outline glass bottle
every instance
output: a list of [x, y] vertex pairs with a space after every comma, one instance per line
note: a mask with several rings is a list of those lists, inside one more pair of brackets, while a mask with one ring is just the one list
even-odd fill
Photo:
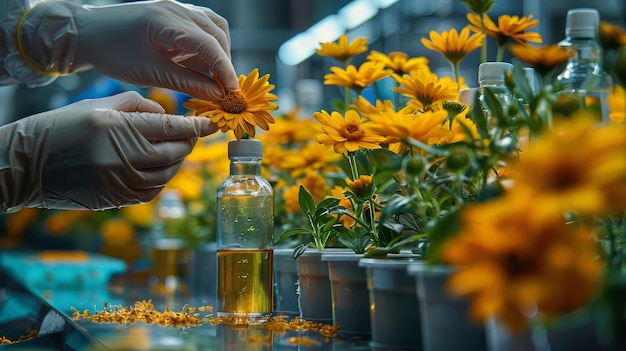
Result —
[[489, 128], [495, 127], [498, 123], [493, 116], [493, 112], [489, 109], [494, 108], [489, 105], [486, 91], [489, 90], [500, 104], [502, 109], [502, 114], [506, 116], [508, 107], [514, 102], [514, 97], [505, 84], [505, 72], [513, 70], [513, 64], [505, 62], [484, 62], [479, 65], [478, 75], [479, 89], [478, 93], [481, 106], [486, 116]]
[[575, 93], [580, 104], [585, 107], [597, 112], [598, 118], [605, 122], [609, 121], [609, 112], [607, 102], [607, 98], [612, 86], [612, 78], [602, 70], [602, 51], [598, 37], [599, 15], [597, 9], [585, 8], [568, 9], [566, 20], [565, 38], [558, 45], [565, 48], [571, 49], [571, 55], [564, 69], [556, 78], [556, 84], [565, 88], [559, 93]]
[[186, 290], [186, 279], [188, 263], [188, 251], [186, 239], [187, 224], [187, 213], [179, 192], [175, 190], [162, 190], [157, 204], [151, 234], [151, 255], [152, 269], [149, 281], [151, 292], [169, 294], [180, 293]]
[[228, 156], [230, 160], [230, 175], [217, 190], [217, 265], [218, 273], [217, 312], [218, 316], [229, 316], [245, 318], [252, 320], [263, 320], [273, 311], [273, 190], [268, 181], [261, 176], [261, 161], [263, 154], [263, 144], [258, 140], [250, 139], [228, 142]]

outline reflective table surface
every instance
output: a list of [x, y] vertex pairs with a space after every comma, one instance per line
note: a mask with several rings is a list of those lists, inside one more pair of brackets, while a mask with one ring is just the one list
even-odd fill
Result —
[[[133, 307], [137, 301], [151, 300], [155, 310], [164, 312], [166, 307], [173, 311], [179, 311], [190, 306], [213, 306], [214, 298], [194, 296], [181, 298], [172, 296], [156, 297], [149, 294], [144, 284], [137, 284], [137, 280], [132, 277], [115, 278], [105, 286], [45, 289], [25, 286], [7, 272], [0, 272], [0, 351], [9, 350], [85, 350], [89, 351], [112, 350], [183, 350], [187, 351], [200, 350], [337, 350], [374, 350], [369, 345], [367, 338], [341, 335], [326, 338], [316, 331], [281, 331], [261, 325], [237, 326], [226, 324], [213, 324], [210, 320], [212, 313], [205, 313], [201, 316], [207, 316], [200, 325], [187, 327], [162, 326], [143, 322], [109, 323], [96, 322], [83, 318], [76, 318], [75, 313], [82, 313], [86, 310], [92, 315], [103, 310], [106, 301], [110, 311], [112, 306]], [[2, 346], [2, 337], [14, 343]], [[32, 329], [38, 331], [38, 335], [27, 336]], [[289, 316], [288, 321], [294, 316]]]

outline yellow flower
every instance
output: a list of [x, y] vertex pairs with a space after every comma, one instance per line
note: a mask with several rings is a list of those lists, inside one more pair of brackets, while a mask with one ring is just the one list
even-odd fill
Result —
[[120, 219], [115, 219], [106, 221], [102, 224], [100, 229], [103, 241], [106, 246], [122, 248], [127, 246], [134, 242], [135, 234], [136, 234], [135, 230], [127, 221]]
[[369, 39], [362, 37], [355, 38], [352, 42], [349, 42], [346, 34], [344, 34], [339, 38], [337, 43], [331, 42], [321, 43], [321, 48], [316, 49], [316, 53], [321, 56], [329, 57], [333, 57], [343, 62], [348, 62], [353, 57], [368, 50], [367, 44]]
[[616, 84], [609, 95], [607, 101], [610, 111], [609, 118], [615, 123], [623, 123], [626, 119], [626, 91], [620, 84]]
[[329, 187], [326, 183], [325, 179], [318, 173], [314, 171], [307, 171], [305, 177], [303, 178], [295, 184], [286, 189], [283, 193], [284, 207], [288, 213], [296, 213], [300, 211], [300, 209], [298, 200], [299, 188], [301, 184], [312, 196], [315, 201], [318, 202], [325, 198], [329, 190]]
[[348, 65], [345, 70], [340, 67], [334, 66], [329, 69], [334, 73], [325, 74], [324, 79], [324, 85], [335, 85], [350, 88], [359, 93], [371, 84], [379, 80], [388, 76], [388, 72], [384, 68], [384, 64], [378, 62], [366, 61], [357, 68], [353, 65]]
[[407, 74], [416, 70], [426, 70], [430, 71], [429, 65], [429, 60], [425, 57], [414, 57], [410, 58], [406, 53], [397, 51], [391, 52], [387, 55], [377, 51], [373, 50], [367, 55], [367, 60], [382, 63], [384, 64], [386, 68], [392, 71], [391, 73], [400, 74]]
[[203, 175], [197, 170], [183, 167], [171, 180], [166, 186], [167, 189], [174, 189], [179, 191], [183, 200], [197, 199], [200, 195], [205, 182]]
[[[387, 136], [388, 143], [397, 143], [411, 138], [428, 145], [439, 144], [444, 140], [452, 139], [453, 133], [443, 125], [447, 119], [447, 112], [444, 110], [434, 111], [430, 111], [420, 114], [412, 114], [400, 111], [387, 110], [380, 114], [370, 116], [370, 127], [372, 131], [378, 134]], [[398, 145], [392, 150], [399, 153], [404, 153], [406, 149]]]
[[8, 236], [17, 236], [21, 234], [31, 225], [36, 222], [39, 217], [40, 210], [35, 208], [23, 208], [16, 212], [9, 214], [6, 220], [5, 225], [5, 234]]
[[452, 28], [449, 32], [444, 31], [440, 34], [433, 30], [430, 31], [430, 40], [423, 38], [421, 40], [422, 44], [429, 49], [435, 51], [440, 52], [447, 60], [453, 64], [457, 64], [465, 58], [469, 53], [482, 46], [484, 36], [481, 32], [470, 36], [470, 28], [464, 27], [459, 34], [456, 29]]
[[348, 110], [344, 117], [338, 112], [334, 111], [330, 114], [323, 110], [320, 112], [314, 112], [314, 117], [322, 124], [322, 128], [325, 134], [318, 135], [318, 142], [328, 145], [333, 145], [335, 152], [341, 154], [347, 152], [355, 152], [361, 148], [366, 149], [374, 149], [381, 148], [380, 144], [386, 139], [384, 137], [371, 132], [365, 129], [365, 126], [358, 113], [354, 110]]
[[521, 61], [526, 63], [533, 67], [536, 72], [542, 77], [547, 78], [548, 74], [552, 72], [557, 67], [567, 62], [570, 56], [568, 49], [557, 46], [559, 45], [554, 44], [546, 46], [533, 46], [526, 44], [512, 44], [507, 47], [510, 53]]
[[405, 75], [401, 77], [397, 75], [392, 76], [400, 86], [396, 87], [392, 87], [392, 90], [401, 94], [409, 98], [408, 106], [416, 111], [426, 111], [439, 108], [441, 103], [446, 100], [456, 100], [458, 97], [458, 85], [448, 77], [441, 78], [440, 80], [436, 74], [426, 71], [414, 71], [409, 75]]
[[461, 212], [460, 229], [454, 239], [446, 242], [442, 248], [442, 255], [445, 262], [459, 268], [447, 282], [447, 290], [457, 296], [469, 297], [471, 301], [470, 314], [475, 321], [483, 321], [492, 316], [504, 321], [513, 332], [522, 330], [528, 320], [524, 313], [536, 309], [541, 317], [570, 312], [588, 303], [597, 291], [602, 275], [603, 264], [596, 256], [596, 247], [593, 234], [589, 228], [570, 227], [564, 224], [561, 210], [542, 201], [540, 192], [515, 191], [490, 202], [470, 205]]
[[284, 203], [283, 208], [288, 213], [297, 213], [301, 211], [298, 200], [299, 194], [299, 184], [295, 184], [290, 186], [285, 190], [283, 191], [282, 198]]
[[[339, 199], [338, 205], [346, 209], [350, 213], [354, 214], [353, 209], [353, 205], [351, 200], [345, 196], [346, 189], [339, 186], [335, 186], [331, 191], [331, 197]], [[342, 223], [344, 227], [350, 228], [355, 224], [355, 219], [347, 215], [342, 215], [339, 219]], [[335, 213], [333, 216], [337, 216]]]
[[[534, 32], [527, 32], [527, 30], [536, 26], [539, 24], [539, 20], [533, 18], [532, 14], [524, 17], [505, 15], [498, 16], [498, 26], [493, 22], [487, 14], [484, 14], [484, 19], [486, 34], [495, 38], [498, 46], [504, 46], [510, 38], [520, 44], [531, 42], [538, 43], [542, 43], [541, 34]], [[467, 19], [471, 24], [468, 28], [477, 33], [482, 33], [480, 15], [468, 12]]]
[[510, 164], [515, 177], [515, 186], [533, 188], [548, 197], [564, 211], [576, 209], [580, 215], [605, 215], [609, 213], [622, 213], [626, 208], [626, 125], [611, 125], [600, 128], [596, 126], [588, 114], [577, 114], [568, 119], [556, 121], [550, 132], [534, 139], [516, 162]]
[[153, 214], [155, 209], [156, 201], [151, 201], [147, 203], [124, 207], [119, 211], [125, 219], [130, 223], [136, 225], [146, 227], [150, 226], [154, 218]]
[[357, 198], [362, 199], [371, 199], [373, 194], [373, 190], [372, 175], [360, 175], [359, 178], [348, 182], [348, 186], [351, 191]]
[[317, 143], [310, 143], [298, 150], [289, 150], [292, 152], [287, 152], [284, 157], [280, 166], [281, 169], [291, 171], [290, 174], [293, 177], [298, 177], [309, 171], [319, 172], [328, 169], [334, 169], [337, 167], [332, 164], [341, 159], [341, 155], [334, 152], [328, 146]]
[[600, 21], [599, 28], [599, 39], [603, 49], [606, 51], [616, 49], [626, 45], [626, 32], [620, 27], [616, 25], [609, 23], [605, 21]]
[[245, 132], [251, 137], [255, 137], [255, 126], [268, 131], [269, 124], [275, 122], [274, 117], [269, 113], [278, 109], [278, 106], [273, 102], [279, 98], [270, 92], [274, 89], [274, 85], [269, 83], [269, 74], [259, 78], [259, 71], [255, 67], [248, 76], [240, 75], [239, 80], [240, 90], [225, 92], [223, 97], [215, 100], [203, 100], [192, 98], [182, 105], [191, 110], [194, 115], [210, 117], [213, 123], [217, 125], [223, 133], [233, 129], [235, 135], [238, 140], [242, 139]]

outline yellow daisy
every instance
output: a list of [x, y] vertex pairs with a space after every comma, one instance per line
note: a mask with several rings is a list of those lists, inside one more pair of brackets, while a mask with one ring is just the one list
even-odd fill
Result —
[[344, 34], [338, 39], [337, 43], [333, 42], [329, 42], [321, 43], [321, 48], [316, 49], [316, 53], [321, 56], [330, 57], [335, 58], [344, 63], [348, 62], [351, 58], [368, 50], [367, 44], [369, 39], [363, 37], [359, 37], [350, 42], [349, 42], [346, 34]]
[[484, 37], [482, 33], [477, 33], [471, 36], [469, 27], [464, 27], [459, 34], [454, 28], [449, 31], [444, 31], [440, 34], [433, 30], [429, 34], [430, 40], [423, 38], [421, 40], [422, 44], [429, 49], [441, 53], [451, 64], [457, 64], [465, 58], [469, 53], [482, 46]]
[[[331, 197], [340, 199], [338, 205], [344, 208], [349, 212], [354, 215], [352, 200], [346, 197], [345, 193], [346, 189], [339, 186], [335, 186], [331, 191]], [[355, 224], [355, 219], [347, 215], [342, 215], [339, 219], [342, 223], [344, 227], [350, 228]], [[334, 218], [338, 216], [337, 214], [333, 214]]]
[[324, 133], [317, 137], [318, 142], [328, 145], [333, 145], [335, 152], [342, 154], [346, 152], [355, 152], [361, 148], [366, 149], [374, 149], [381, 148], [380, 143], [384, 142], [385, 138], [366, 129], [364, 124], [359, 114], [354, 110], [348, 110], [344, 117], [338, 112], [334, 111], [330, 114], [324, 111], [314, 113], [314, 117], [321, 123]]
[[366, 61], [357, 68], [353, 65], [349, 65], [344, 69], [340, 67], [334, 66], [330, 69], [333, 73], [326, 74], [324, 77], [324, 85], [333, 85], [345, 87], [352, 89], [358, 93], [371, 84], [379, 80], [388, 76], [388, 72], [384, 68], [384, 64], [378, 62]]
[[517, 162], [511, 162], [511, 168], [515, 176], [515, 186], [534, 188], [560, 206], [562, 211], [576, 210], [581, 215], [598, 215], [603, 216], [610, 213], [623, 213], [626, 207], [626, 125], [610, 125], [599, 129], [588, 113], [580, 113], [565, 120], [556, 121], [551, 131], [533, 140]]
[[[486, 30], [486, 34], [495, 38], [499, 46], [505, 45], [507, 41], [511, 39], [522, 45], [530, 42], [538, 43], [542, 43], [542, 39], [540, 34], [535, 32], [526, 32], [539, 24], [539, 20], [533, 19], [532, 15], [521, 17], [517, 16], [503, 15], [499, 16], [497, 26], [485, 13], [484, 19]], [[472, 13], [467, 13], [467, 19], [471, 24], [468, 28], [477, 33], [481, 33], [481, 23], [479, 15]]]
[[424, 56], [410, 58], [406, 53], [397, 51], [391, 52], [387, 55], [378, 51], [372, 50], [367, 57], [368, 62], [369, 61], [379, 62], [384, 64], [386, 68], [397, 74], [407, 74], [413, 71], [422, 69], [430, 71], [429, 65], [429, 60]]
[[626, 119], [626, 91], [620, 84], [616, 84], [609, 95], [607, 101], [610, 111], [609, 116], [612, 121], [616, 123], [623, 123]]
[[392, 76], [400, 86], [391, 89], [409, 98], [408, 106], [417, 111], [425, 111], [437, 109], [442, 102], [446, 100], [456, 100], [458, 97], [458, 84], [453, 81], [448, 77], [441, 78], [440, 80], [436, 74], [426, 71], [415, 71], [409, 75], [400, 76], [396, 75]]
[[332, 164], [341, 159], [341, 155], [334, 152], [327, 146], [319, 143], [310, 143], [298, 150], [293, 150], [285, 155], [279, 168], [290, 171], [291, 177], [297, 177], [309, 171], [314, 171], [318, 172], [324, 170], [337, 168]]
[[522, 331], [528, 320], [524, 313], [536, 309], [541, 317], [570, 312], [588, 303], [598, 290], [602, 276], [603, 262], [596, 257], [597, 248], [592, 231], [588, 228], [570, 227], [564, 224], [561, 210], [543, 201], [541, 192], [513, 191], [491, 202], [473, 204], [465, 208], [461, 214], [460, 230], [453, 239], [445, 242], [442, 248], [443, 261], [459, 268], [447, 282], [447, 290], [454, 295], [470, 298], [471, 303], [470, 314], [474, 320], [483, 322], [490, 317], [495, 317], [504, 322], [513, 332]]
[[[444, 125], [447, 119], [447, 112], [444, 110], [430, 111], [420, 114], [414, 114], [401, 111], [386, 110], [379, 114], [371, 116], [370, 129], [375, 133], [386, 136], [389, 143], [399, 143], [409, 139], [413, 139], [429, 145], [439, 144], [443, 141], [447, 141], [453, 138], [454, 134]], [[399, 153], [404, 153], [407, 149], [398, 145], [391, 149]]]
[[554, 69], [567, 62], [570, 56], [568, 49], [557, 46], [559, 45], [554, 44], [546, 46], [533, 46], [526, 44], [512, 44], [507, 47], [510, 53], [521, 61], [526, 63], [533, 67], [536, 72], [545, 80]]
[[242, 139], [245, 132], [251, 137], [255, 137], [255, 126], [265, 130], [269, 130], [269, 124], [276, 121], [270, 112], [279, 109], [273, 101], [278, 100], [277, 96], [271, 93], [275, 86], [269, 83], [269, 74], [259, 78], [259, 71], [255, 67], [248, 76], [240, 75], [239, 80], [240, 90], [226, 92], [222, 98], [213, 100], [203, 100], [192, 98], [182, 105], [191, 110], [194, 115], [210, 117], [223, 133], [232, 130], [238, 140]]

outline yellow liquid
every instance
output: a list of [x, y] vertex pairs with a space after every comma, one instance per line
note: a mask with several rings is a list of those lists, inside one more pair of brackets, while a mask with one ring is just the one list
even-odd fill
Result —
[[218, 269], [218, 316], [263, 316], [272, 312], [273, 306], [273, 249], [217, 249]]
[[167, 241], [162, 241], [152, 247], [152, 274], [157, 277], [162, 278], [172, 276], [182, 278], [186, 276], [186, 273], [188, 261], [188, 256], [187, 251], [183, 246], [175, 245], [167, 245]]

